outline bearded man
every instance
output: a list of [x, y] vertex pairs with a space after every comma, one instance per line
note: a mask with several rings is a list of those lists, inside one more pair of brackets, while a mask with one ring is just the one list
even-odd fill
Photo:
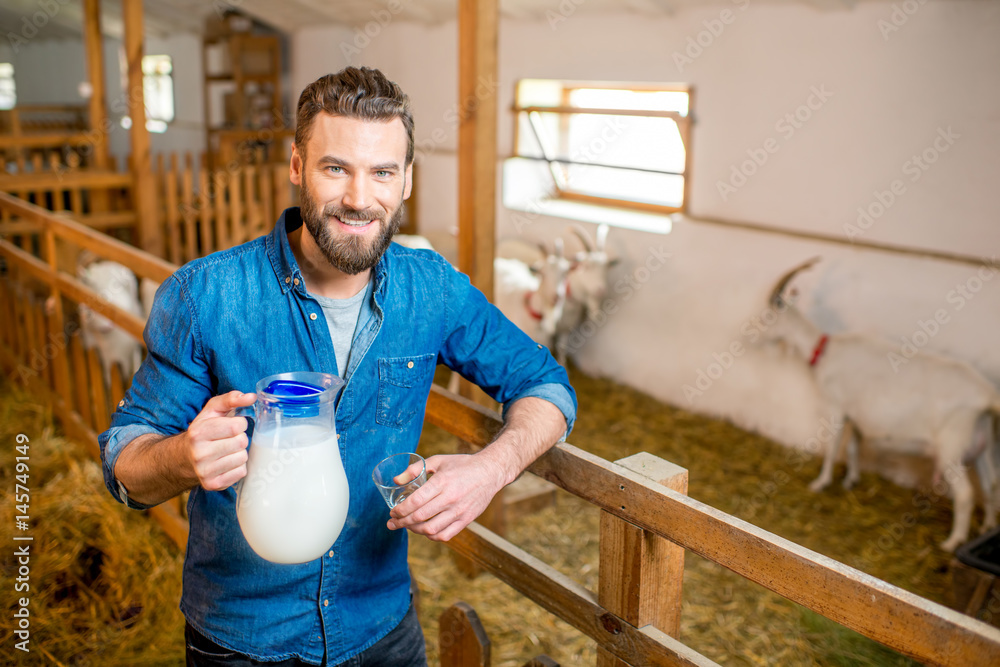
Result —
[[[106, 485], [113, 496], [131, 508], [146, 509], [190, 489], [188, 512], [190, 526], [180, 608], [186, 616], [187, 665], [424, 665], [424, 639], [410, 600], [406, 529], [434, 540], [449, 540], [478, 516], [496, 493], [571, 429], [577, 402], [565, 372], [546, 351], [513, 325], [437, 253], [392, 244], [404, 201], [412, 191], [413, 121], [407, 96], [377, 69], [349, 68], [311, 83], [300, 96], [289, 180], [300, 187], [301, 208], [286, 209], [269, 235], [184, 265], [159, 290], [144, 333], [149, 353], [100, 441]], [[260, 558], [246, 542], [236, 520], [234, 484], [246, 475], [248, 423], [231, 411], [255, 403], [254, 384], [261, 378], [293, 370], [333, 373], [347, 381], [336, 406], [337, 441], [350, 486], [349, 515], [343, 531], [324, 556], [300, 565], [279, 565]], [[370, 478], [373, 466], [391, 453], [416, 451], [427, 396], [438, 362], [464, 375], [504, 405], [504, 427], [493, 443], [476, 454], [428, 457], [429, 480], [388, 513]]]

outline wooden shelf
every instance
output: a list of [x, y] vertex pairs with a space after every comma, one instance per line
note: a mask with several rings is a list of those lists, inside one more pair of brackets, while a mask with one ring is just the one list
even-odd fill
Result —
[[264, 35], [245, 32], [229, 32], [203, 39], [203, 90], [205, 110], [207, 155], [210, 168], [234, 162], [283, 161], [286, 136], [285, 118], [281, 92], [281, 41], [279, 35]]

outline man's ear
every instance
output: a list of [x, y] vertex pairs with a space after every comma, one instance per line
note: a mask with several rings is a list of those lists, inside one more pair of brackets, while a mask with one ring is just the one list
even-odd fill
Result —
[[290, 162], [290, 169], [289, 176], [291, 183], [297, 186], [301, 186], [301, 181], [303, 166], [302, 156], [293, 141]]
[[405, 185], [403, 195], [404, 200], [410, 197], [412, 190], [413, 181], [412, 177], [413, 171], [413, 161], [406, 168], [404, 172]]

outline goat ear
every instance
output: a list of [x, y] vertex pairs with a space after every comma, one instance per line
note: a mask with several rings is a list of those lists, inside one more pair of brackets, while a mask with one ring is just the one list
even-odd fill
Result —
[[577, 223], [575, 223], [569, 226], [571, 232], [575, 234], [580, 240], [583, 245], [586, 252], [591, 252], [595, 249], [594, 244], [588, 233], [583, 227]]
[[602, 252], [605, 248], [607, 237], [610, 229], [607, 224], [601, 224], [598, 228], [596, 234], [596, 249]]

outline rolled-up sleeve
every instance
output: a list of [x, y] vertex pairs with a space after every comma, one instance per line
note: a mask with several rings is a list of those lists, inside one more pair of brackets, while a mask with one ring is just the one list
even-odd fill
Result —
[[442, 362], [482, 388], [490, 396], [504, 405], [504, 411], [518, 399], [531, 396], [547, 400], [558, 408], [566, 418], [567, 428], [562, 441], [574, 426], [577, 406], [576, 393], [570, 385], [565, 369], [558, 364], [548, 349], [536, 342], [514, 324], [476, 288], [472, 286], [467, 276], [447, 267], [446, 274], [447, 291], [445, 339], [441, 354]]
[[503, 417], [506, 418], [506, 414], [509, 407], [522, 398], [529, 397], [537, 397], [552, 403], [561, 411], [566, 421], [567, 429], [558, 442], [564, 442], [571, 431], [575, 422], [576, 408], [575, 396], [570, 394], [571, 390], [561, 384], [549, 383], [534, 387], [513, 398], [503, 405]]
[[[211, 382], [208, 370], [198, 348], [197, 321], [185, 297], [181, 282], [172, 276], [159, 289], [144, 331], [144, 339], [148, 353], [112, 417], [110, 427], [98, 436], [105, 484], [112, 496], [122, 502], [114, 472], [117, 460], [124, 448], [137, 437], [152, 433], [168, 436], [184, 431], [211, 395]], [[130, 499], [127, 506], [140, 509], [147, 507]]]

